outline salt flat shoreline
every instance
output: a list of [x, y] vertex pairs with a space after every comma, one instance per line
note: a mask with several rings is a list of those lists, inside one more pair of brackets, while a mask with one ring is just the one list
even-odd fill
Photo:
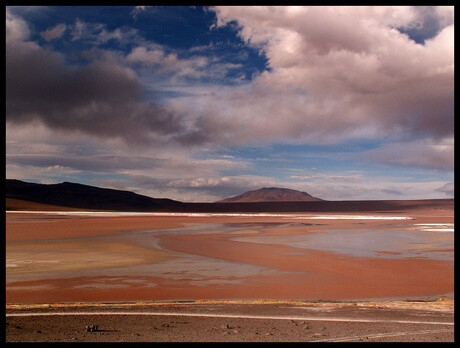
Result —
[[28, 304], [16, 303], [7, 303], [5, 307], [7, 311], [57, 308], [61, 309], [82, 308], [88, 307], [95, 308], [129, 308], [133, 307], [144, 308], [149, 308], [167, 306], [171, 306], [230, 305], [292, 305], [308, 307], [353, 307], [357, 306], [371, 308], [415, 309], [449, 311], [454, 309], [454, 297], [453, 293], [440, 296], [421, 297], [406, 299], [363, 299], [328, 301], [320, 300], [316, 301], [302, 300], [269, 300], [265, 299], [253, 300], [181, 300], [172, 301], [168, 300], [160, 301], [135, 301], [123, 302], [119, 301], [107, 302], [67, 302], [45, 303], [32, 303]]
[[350, 214], [346, 215], [340, 215], [324, 213], [320, 215], [313, 215], [302, 213], [288, 213], [284, 214], [270, 213], [204, 213], [156, 212], [131, 212], [97, 211], [36, 211], [14, 210], [7, 210], [6, 213], [13, 214], [34, 214], [57, 215], [82, 216], [99, 216], [106, 217], [129, 216], [158, 216], [187, 217], [275, 217], [301, 219], [329, 219], [338, 220], [342, 219], [347, 220], [359, 219], [366, 220], [413, 220], [416, 219], [412, 217], [400, 216], [372, 215], [354, 215]]

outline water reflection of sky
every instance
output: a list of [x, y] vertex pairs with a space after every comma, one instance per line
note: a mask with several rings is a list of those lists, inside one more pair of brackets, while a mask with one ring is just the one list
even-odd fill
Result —
[[283, 244], [299, 248], [305, 248], [329, 251], [341, 254], [362, 257], [399, 258], [408, 258], [412, 257], [453, 261], [454, 237], [453, 229], [447, 228], [428, 228], [424, 226], [414, 226], [413, 228], [389, 229], [332, 229], [310, 234], [278, 236], [260, 236], [236, 238], [234, 240], [259, 243], [270, 243]]
[[224, 233], [228, 230], [223, 223], [183, 223], [181, 227], [174, 228], [156, 229], [150, 229], [133, 231], [129, 230], [124, 232], [128, 235], [132, 236], [139, 235], [150, 235], [173, 234], [191, 234], [198, 233], [196, 234], [217, 233], [221, 232]]
[[[287, 222], [279, 223], [258, 223], [187, 223], [178, 228], [131, 231], [126, 231], [125, 237], [139, 240], [144, 247], [160, 248], [155, 237], [162, 234], [208, 234], [212, 233], [233, 234], [242, 234], [246, 236], [233, 238], [231, 240], [255, 243], [269, 243], [282, 244], [304, 249], [306, 248], [329, 251], [341, 254], [363, 257], [398, 258], [408, 258], [412, 257], [453, 261], [454, 237], [454, 224], [444, 223], [435, 224], [387, 225], [383, 224], [375, 229], [330, 229], [313, 232], [308, 227], [326, 224], [292, 223]], [[287, 232], [292, 228], [305, 228], [305, 234], [269, 236], [263, 234], [273, 228], [286, 228]]]
[[[83, 269], [72, 271], [61, 271], [27, 274], [8, 274], [7, 282], [26, 280], [78, 277], [87, 277], [80, 287], [91, 288], [129, 287], [132, 282], [138, 282], [147, 287], [156, 287], [158, 279], [169, 284], [179, 283], [200, 286], [241, 284], [248, 278], [256, 276], [272, 276], [280, 271], [271, 268], [191, 254], [164, 250], [158, 244], [158, 234], [231, 234], [231, 240], [254, 243], [282, 244], [295, 247], [293, 254], [300, 252], [304, 249], [313, 249], [360, 257], [399, 258], [421, 258], [454, 261], [454, 224], [382, 224], [374, 228], [327, 229], [333, 225], [324, 224], [292, 222], [280, 223], [187, 223], [177, 228], [131, 231], [125, 231], [121, 235], [92, 237], [78, 239], [90, 241], [96, 239], [116, 240], [125, 239], [138, 244], [146, 248], [159, 249], [169, 253], [171, 257], [163, 261], [131, 266], [96, 269]], [[109, 281], [97, 277], [102, 276], [110, 278]], [[295, 229], [296, 233], [291, 235], [290, 230]], [[51, 241], [37, 241], [37, 243], [46, 243]], [[322, 229], [316, 229], [319, 224]]]
[[179, 228], [136, 231], [135, 234], [144, 236], [144, 246], [150, 243], [145, 237], [151, 236], [152, 247], [158, 247], [154, 235], [165, 234], [195, 234], [218, 233], [233, 234], [242, 233], [248, 236], [232, 238], [232, 240], [256, 243], [268, 243], [283, 244], [299, 248], [306, 248], [329, 251], [341, 254], [362, 257], [398, 258], [408, 258], [412, 257], [453, 261], [454, 237], [454, 224], [417, 224], [400, 226], [394, 225], [382, 225], [377, 229], [330, 229], [310, 233], [291, 235], [287, 234], [283, 236], [264, 236], [264, 231], [274, 227], [283, 227], [287, 229], [295, 227], [306, 227], [313, 224], [280, 223], [253, 223], [249, 224], [243, 223], [188, 223]]

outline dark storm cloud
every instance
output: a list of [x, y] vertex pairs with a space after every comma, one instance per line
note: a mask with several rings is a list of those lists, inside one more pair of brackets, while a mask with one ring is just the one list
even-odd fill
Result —
[[6, 118], [7, 122], [22, 123], [37, 120], [56, 130], [79, 131], [97, 136], [108, 137], [121, 137], [128, 142], [137, 143], [152, 140], [156, 136], [168, 136], [177, 132], [184, 132], [180, 116], [142, 98], [144, 91], [139, 80], [133, 71], [120, 65], [113, 61], [96, 61], [84, 66], [77, 66], [67, 63], [61, 54], [39, 47], [35, 43], [18, 40], [7, 40], [6, 49]]

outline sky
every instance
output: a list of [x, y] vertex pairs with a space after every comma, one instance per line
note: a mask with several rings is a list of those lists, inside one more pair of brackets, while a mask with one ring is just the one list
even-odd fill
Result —
[[450, 198], [454, 196], [454, 7], [353, 7], [298, 7], [225, 6], [221, 7], [151, 6], [99, 7], [94, 6], [18, 7], [6, 7], [6, 178], [46, 184], [70, 182], [131, 191], [156, 198], [165, 197], [185, 202], [211, 202], [263, 187], [283, 187], [303, 191], [325, 200], [357, 200]]

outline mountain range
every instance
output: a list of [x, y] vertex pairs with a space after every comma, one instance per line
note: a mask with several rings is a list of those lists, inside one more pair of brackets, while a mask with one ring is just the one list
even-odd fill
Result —
[[128, 191], [109, 189], [75, 183], [65, 182], [57, 184], [40, 184], [11, 179], [6, 179], [6, 210], [90, 210], [144, 212], [192, 212], [225, 213], [296, 212], [364, 212], [368, 211], [381, 212], [397, 211], [420, 208], [453, 209], [454, 199], [398, 200], [329, 201], [313, 197], [307, 193], [289, 189], [272, 187], [251, 191], [213, 203], [187, 203], [165, 198], [153, 198]]

